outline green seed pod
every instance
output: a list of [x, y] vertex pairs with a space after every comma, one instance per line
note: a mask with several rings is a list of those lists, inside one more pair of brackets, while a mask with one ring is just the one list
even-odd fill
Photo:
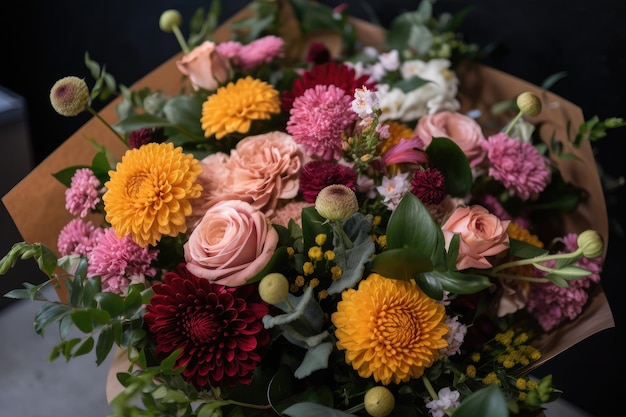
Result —
[[520, 94], [517, 98], [516, 103], [519, 109], [525, 114], [530, 117], [534, 117], [540, 114], [542, 110], [542, 104], [540, 99], [534, 94], [530, 92], [525, 92]]
[[181, 15], [178, 11], [173, 9], [170, 9], [163, 12], [160, 17], [159, 22], [159, 26], [161, 30], [168, 33], [172, 32], [174, 27], [179, 27], [182, 21]]

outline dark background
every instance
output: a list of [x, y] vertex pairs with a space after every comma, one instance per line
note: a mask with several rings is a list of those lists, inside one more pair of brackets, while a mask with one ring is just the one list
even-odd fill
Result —
[[[67, 75], [74, 75], [92, 80], [82, 60], [86, 51], [121, 83], [128, 86], [180, 50], [174, 36], [159, 31], [158, 20], [163, 9], [177, 8], [186, 19], [200, 6], [208, 8], [210, 1], [118, 0], [95, 2], [80, 0], [39, 1], [24, 0], [12, 3], [13, 13], [2, 13], [0, 28], [3, 62], [0, 66], [0, 85], [24, 98], [35, 163], [39, 162], [87, 120], [87, 114], [73, 118], [65, 118], [55, 113], [49, 105], [49, 90], [55, 81]], [[494, 50], [483, 60], [487, 64], [535, 84], [540, 84], [552, 74], [564, 71], [568, 74], [551, 88], [553, 92], [581, 106], [586, 118], [626, 117], [626, 3], [622, 0], [568, 1], [440, 0], [435, 3], [435, 12], [455, 12], [469, 6], [474, 6], [461, 27], [465, 40]], [[611, 229], [608, 254], [602, 284], [613, 310], [617, 327], [594, 335], [536, 370], [536, 376], [554, 373], [554, 385], [565, 391], [564, 398], [593, 415], [615, 415], [622, 408], [624, 359], [617, 339], [624, 336], [623, 268], [619, 262], [626, 250], [624, 235], [625, 192], [624, 187], [606, 194]], [[387, 27], [396, 14], [417, 8], [418, 1], [384, 0], [348, 1], [350, 14]], [[618, 128], [594, 145], [597, 160], [606, 174], [615, 178], [624, 176], [626, 128]], [[221, 20], [226, 19], [248, 2], [240, 0], [223, 0]], [[340, 1], [321, 1], [325, 4], [338, 5]]]

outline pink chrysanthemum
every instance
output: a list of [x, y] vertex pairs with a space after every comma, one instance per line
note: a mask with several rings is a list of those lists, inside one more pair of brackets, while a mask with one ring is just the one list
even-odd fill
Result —
[[499, 181], [512, 193], [517, 195], [523, 200], [527, 200], [545, 189], [550, 179], [550, 171], [545, 159], [530, 143], [517, 140], [503, 133], [498, 133], [483, 141], [482, 145], [486, 151], [490, 166], [488, 172], [490, 176]]
[[143, 128], [133, 131], [129, 135], [128, 141], [130, 149], [136, 149], [146, 144], [151, 142], [160, 143], [164, 141], [165, 137], [164, 132], [164, 128], [160, 127], [154, 128]]
[[[560, 324], [568, 320], [573, 320], [581, 313], [589, 298], [589, 286], [599, 283], [602, 264], [602, 257], [592, 259], [582, 258], [574, 264], [592, 272], [588, 277], [568, 281], [569, 287], [560, 287], [550, 283], [532, 285], [528, 299], [527, 309], [534, 316], [545, 331], [550, 331]], [[566, 252], [574, 251], [579, 248], [577, 242], [578, 234], [571, 233], [562, 238]]]
[[96, 228], [91, 221], [84, 221], [80, 219], [72, 219], [67, 225], [62, 228], [59, 234], [57, 242], [57, 248], [61, 256], [65, 256], [74, 254], [87, 255], [91, 252], [103, 232], [103, 228]]
[[164, 358], [177, 349], [183, 350], [176, 360], [176, 366], [185, 366], [182, 376], [198, 388], [229, 386], [251, 383], [253, 372], [261, 361], [263, 352], [270, 341], [270, 332], [263, 327], [262, 318], [269, 313], [268, 305], [260, 301], [256, 285], [249, 285], [235, 287], [225, 287], [194, 276], [181, 264], [174, 271], [164, 274], [164, 283], [155, 283], [152, 288], [154, 292], [144, 318], [156, 347], [155, 351], [160, 358]]
[[220, 43], [216, 46], [216, 51], [222, 56], [226, 58], [230, 61], [232, 65], [239, 65], [237, 58], [243, 46], [240, 42], [234, 41], [228, 41]]
[[151, 266], [151, 262], [156, 258], [158, 251], [147, 247], [143, 248], [134, 242], [130, 235], [118, 239], [114, 229], [108, 228], [100, 237], [97, 244], [90, 253], [88, 272], [90, 276], [101, 276], [102, 290], [123, 294], [131, 283], [144, 282], [146, 276], [153, 277], [156, 273], [156, 269]]
[[87, 216], [91, 210], [95, 209], [100, 200], [100, 192], [101, 184], [91, 169], [87, 168], [81, 168], [76, 170], [72, 177], [70, 187], [65, 190], [65, 208], [73, 215], [83, 218]]
[[335, 160], [340, 159], [343, 153], [342, 146], [342, 135], [356, 119], [356, 115], [351, 109], [351, 96], [345, 94], [345, 90], [331, 85], [325, 86], [319, 85], [315, 87], [305, 91], [303, 95], [295, 99], [290, 113], [290, 117], [287, 123], [287, 132], [293, 136], [294, 141], [302, 146], [308, 155], [318, 157], [325, 160]]
[[304, 73], [301, 78], [295, 80], [291, 90], [283, 92], [281, 98], [282, 109], [289, 112], [295, 99], [303, 94], [305, 91], [318, 85], [333, 85], [344, 90], [345, 94], [353, 97], [355, 89], [365, 87], [369, 90], [375, 91], [376, 87], [375, 83], [371, 82], [368, 75], [357, 77], [355, 69], [334, 61], [332, 61], [326, 64], [314, 66], [311, 70]]
[[300, 175], [300, 189], [306, 202], [311, 203], [315, 203], [316, 198], [320, 191], [327, 186], [335, 184], [339, 184], [344, 185], [356, 192], [357, 190], [357, 176], [355, 171], [348, 166], [342, 165], [329, 161], [309, 161], [304, 167]]
[[413, 194], [425, 204], [438, 204], [443, 200], [446, 195], [446, 190], [445, 179], [443, 175], [439, 170], [432, 168], [425, 168], [427, 169], [414, 171], [413, 176], [410, 182], [411, 192]]

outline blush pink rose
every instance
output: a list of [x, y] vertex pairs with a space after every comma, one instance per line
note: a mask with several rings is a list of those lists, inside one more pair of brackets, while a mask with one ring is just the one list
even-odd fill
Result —
[[268, 216], [271, 216], [279, 201], [294, 198], [299, 190], [299, 175], [303, 165], [303, 154], [300, 147], [289, 134], [277, 131], [247, 137], [240, 141], [231, 153], [226, 165], [227, 174], [222, 190], [225, 196], [231, 199], [237, 198], [248, 202], [254, 207], [262, 211]]
[[459, 255], [456, 263], [457, 269], [461, 270], [469, 268], [476, 268], [485, 269], [493, 266], [485, 257], [496, 255], [509, 248], [509, 237], [506, 230], [511, 220], [503, 221], [483, 207], [478, 205], [466, 207], [457, 207], [442, 226], [447, 250], [454, 234], [460, 234], [460, 242]]
[[181, 60], [176, 61], [176, 65], [181, 73], [188, 77], [195, 90], [202, 88], [210, 91], [216, 90], [220, 83], [224, 83], [229, 80], [230, 74], [230, 65], [228, 59], [222, 56], [216, 49], [216, 44], [209, 41], [205, 41], [190, 52], [183, 56]]
[[419, 121], [415, 129], [416, 135], [423, 140], [426, 147], [431, 143], [433, 137], [445, 137], [451, 139], [459, 146], [466, 156], [471, 167], [476, 167], [484, 160], [486, 153], [481, 144], [481, 142], [486, 140], [479, 124], [473, 119], [461, 113], [448, 111], [442, 111], [437, 113], [424, 115]]
[[192, 274], [218, 284], [233, 287], [244, 285], [251, 278], [262, 270], [269, 261], [274, 253], [278, 242], [278, 234], [262, 212], [255, 209], [248, 203], [237, 200], [228, 200], [216, 204], [207, 210], [204, 216], [190, 235], [188, 240], [184, 247], [184, 256], [187, 263], [186, 267]]

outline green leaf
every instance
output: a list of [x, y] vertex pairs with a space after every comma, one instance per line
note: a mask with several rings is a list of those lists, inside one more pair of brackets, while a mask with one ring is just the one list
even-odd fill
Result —
[[411, 193], [407, 193], [402, 199], [390, 217], [387, 228], [387, 249], [413, 248], [419, 253], [430, 259], [436, 264], [436, 260], [442, 256], [439, 241], [443, 241], [443, 235], [440, 228], [431, 217], [430, 213], [420, 200]]
[[[171, 125], [175, 125], [184, 126], [186, 130], [191, 132], [202, 140], [204, 138], [199, 115], [202, 113], [202, 106], [204, 99], [199, 97], [198, 95], [190, 96], [181, 95], [183, 96], [177, 96], [169, 100], [164, 107], [163, 111]], [[190, 139], [194, 139], [194, 137], [190, 135]]]
[[161, 370], [166, 373], [173, 371], [175, 366], [176, 366], [176, 361], [178, 357], [182, 352], [182, 349], [178, 349], [174, 351], [171, 354], [163, 360], [160, 365]]
[[424, 275], [428, 276], [429, 280], [436, 279], [446, 291], [456, 294], [473, 294], [478, 292], [493, 285], [487, 277], [480, 275], [449, 271], [436, 271], [425, 272]]
[[83, 306], [90, 308], [94, 308], [97, 306], [97, 302], [95, 298], [97, 294], [101, 292], [101, 281], [99, 277], [95, 277], [89, 279], [85, 281], [83, 289]]
[[90, 353], [93, 349], [94, 345], [94, 341], [93, 337], [89, 336], [74, 352], [73, 355], [75, 357], [83, 355]]
[[99, 325], [104, 325], [108, 323], [111, 319], [111, 316], [107, 311], [96, 308], [90, 308], [86, 311], [88, 312], [90, 316], [92, 321]]
[[433, 166], [439, 170], [444, 176], [447, 190], [449, 194], [455, 197], [465, 197], [471, 190], [473, 179], [470, 166], [466, 156], [457, 144], [450, 139], [441, 137], [435, 137], [426, 149], [426, 151]]
[[124, 299], [119, 295], [114, 293], [108, 292], [101, 292], [103, 293], [96, 294], [95, 298], [99, 305], [101, 309], [108, 311], [111, 316], [114, 317], [121, 315], [125, 311], [125, 306]]
[[454, 417], [474, 417], [478, 416], [501, 417], [508, 417], [509, 413], [507, 408], [505, 396], [497, 386], [490, 385], [473, 393], [461, 402], [460, 406], [455, 409], [454, 413]]
[[446, 266], [449, 271], [455, 271], [457, 270], [456, 266], [456, 262], [458, 258], [458, 256], [460, 245], [460, 234], [454, 233], [451, 239], [447, 250], [446, 259]]
[[46, 328], [55, 321], [59, 320], [65, 316], [71, 314], [71, 310], [69, 306], [62, 304], [56, 303], [43, 304], [37, 312], [34, 319], [34, 324], [36, 333], [43, 335]]
[[509, 253], [514, 256], [522, 259], [526, 259], [533, 258], [539, 256], [543, 256], [549, 252], [544, 249], [536, 246], [526, 242], [519, 240], [510, 238], [509, 241], [510, 242]]
[[404, 92], [404, 93], [408, 93], [418, 89], [422, 86], [431, 82], [430, 80], [424, 79], [417, 76], [412, 77], [407, 79], [403, 79], [399, 81], [393, 83], [391, 87], [394, 88], [398, 88]]
[[286, 247], [278, 247], [274, 253], [269, 261], [261, 271], [247, 281], [247, 283], [253, 283], [259, 281], [268, 274], [272, 272], [280, 269], [286, 262], [290, 258]]
[[142, 114], [140, 115], [135, 115], [127, 117], [123, 119], [118, 122], [113, 126], [115, 129], [124, 133], [129, 133], [133, 131], [138, 130], [142, 128], [151, 128], [165, 126], [170, 126], [169, 120], [146, 114]]
[[567, 76], [567, 72], [563, 71], [562, 71], [554, 74], [553, 74], [547, 78], [541, 83], [541, 87], [546, 90], [550, 90], [555, 83], [561, 79], [565, 78]]
[[424, 255], [416, 249], [412, 248], [399, 248], [397, 249], [389, 249], [382, 252], [374, 257], [371, 262], [371, 269], [375, 272], [385, 277], [407, 281], [415, 278], [416, 275], [423, 272], [430, 271], [433, 269], [433, 265], [429, 257]]
[[420, 288], [431, 298], [438, 300], [443, 300], [443, 286], [441, 282], [438, 278], [436, 274], [432, 273], [424, 273], [416, 276], [415, 280]]
[[92, 321], [91, 316], [88, 311], [84, 310], [76, 310], [71, 313], [72, 320], [77, 328], [84, 333], [89, 333], [93, 331], [93, 325]]
[[330, 417], [354, 417], [355, 415], [320, 404], [309, 402], [299, 402], [283, 410], [282, 414], [293, 417], [317, 417], [321, 416]]
[[100, 332], [96, 346], [96, 364], [98, 365], [102, 364], [110, 352], [112, 348], [114, 341], [114, 336], [113, 331], [111, 327], [104, 327]]
[[51, 175], [65, 186], [69, 188], [71, 185], [71, 180], [73, 176], [78, 169], [91, 168], [87, 165], [76, 165], [78, 166], [73, 166], [65, 168]]

